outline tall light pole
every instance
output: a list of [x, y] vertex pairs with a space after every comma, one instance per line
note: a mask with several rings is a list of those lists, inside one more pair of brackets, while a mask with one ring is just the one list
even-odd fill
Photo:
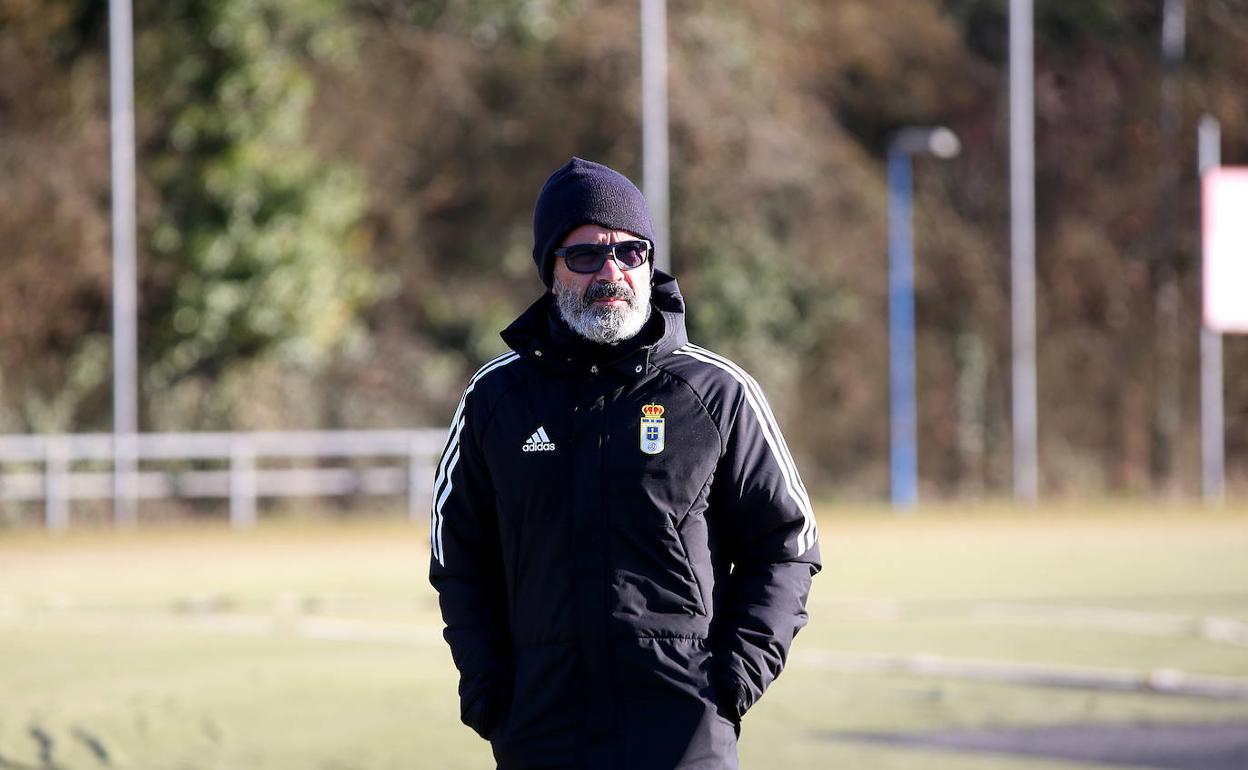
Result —
[[131, 0], [109, 0], [110, 64], [111, 161], [113, 277], [113, 404], [114, 472], [114, 523], [122, 527], [134, 525], [137, 515], [136, 471], [137, 395], [137, 275], [135, 251], [136, 229], [132, 17]]
[[[1224, 460], [1225, 442], [1223, 387], [1223, 346], [1221, 333], [1211, 328], [1202, 320], [1200, 327], [1200, 387], [1202, 494], [1204, 502], [1209, 505], [1222, 504], [1224, 497]], [[1198, 136], [1198, 167], [1201, 178], [1220, 165], [1220, 123], [1212, 115], [1204, 115], [1199, 123]], [[1208, 201], [1204, 199], [1202, 183], [1202, 212]]]
[[657, 242], [655, 246], [655, 267], [669, 273], [671, 269], [669, 181], [666, 0], [641, 0], [642, 109], [643, 179], [643, 193], [651, 210]]
[[917, 418], [915, 378], [915, 341], [912, 212], [912, 157], [916, 154], [927, 154], [946, 159], [954, 157], [960, 152], [960, 142], [952, 131], [943, 127], [909, 127], [901, 130], [893, 137], [888, 153], [889, 228], [890, 440], [890, 487], [892, 506], [899, 509], [914, 508], [918, 499], [917, 468]]
[[1015, 501], [1034, 505], [1038, 497], [1037, 399], [1036, 390], [1034, 140], [1033, 0], [1010, 0], [1009, 29], [1009, 53], [1011, 265], [1013, 477]]
[[1159, 488], [1175, 496], [1179, 492], [1180, 482], [1177, 474], [1179, 442], [1182, 419], [1183, 344], [1182, 295], [1178, 266], [1179, 256], [1176, 240], [1180, 183], [1179, 142], [1182, 120], [1182, 85], [1180, 73], [1185, 51], [1185, 0], [1164, 0], [1162, 17], [1160, 106], [1158, 122], [1161, 153], [1159, 164], [1160, 189], [1157, 213], [1155, 217], [1154, 292], [1156, 367], [1156, 401], [1153, 432], [1154, 452], [1151, 471]]

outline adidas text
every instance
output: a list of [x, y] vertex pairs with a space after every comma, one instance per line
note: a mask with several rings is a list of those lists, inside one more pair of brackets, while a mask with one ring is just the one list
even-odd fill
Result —
[[522, 452], [528, 452], [555, 451], [557, 446], [550, 440], [543, 427], [539, 426], [538, 428], [528, 439], [522, 446]]

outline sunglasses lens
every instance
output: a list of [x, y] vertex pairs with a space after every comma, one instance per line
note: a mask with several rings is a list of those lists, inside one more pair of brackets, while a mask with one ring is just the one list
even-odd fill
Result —
[[621, 266], [627, 269], [634, 269], [645, 263], [649, 246], [644, 241], [629, 241], [619, 244], [616, 248], [616, 257]]
[[567, 247], [564, 256], [565, 262], [569, 270], [580, 273], [594, 273], [601, 269], [609, 253], [606, 247], [593, 244], [584, 244]]

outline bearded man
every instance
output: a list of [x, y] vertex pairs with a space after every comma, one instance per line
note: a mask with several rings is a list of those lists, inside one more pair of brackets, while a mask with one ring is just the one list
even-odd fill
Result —
[[736, 768], [740, 720], [782, 670], [792, 639], [807, 620], [805, 605], [813, 575], [820, 569], [816, 523], [805, 488], [760, 387], [739, 365], [687, 341], [682, 298], [673, 277], [655, 269], [653, 224], [644, 197], [628, 179], [604, 165], [574, 158], [548, 178], [535, 204], [533, 257], [547, 291], [501, 334], [511, 350], [486, 364], [472, 378], [456, 411], [437, 471], [431, 519], [431, 580], [439, 595], [447, 640], [460, 675], [461, 718], [491, 744], [499, 768], [611, 768], [641, 770]]

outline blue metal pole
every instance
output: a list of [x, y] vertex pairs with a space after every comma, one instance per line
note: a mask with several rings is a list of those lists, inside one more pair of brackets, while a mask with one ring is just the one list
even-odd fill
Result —
[[896, 508], [914, 508], [918, 502], [917, 475], [915, 368], [915, 337], [912, 218], [912, 169], [910, 153], [894, 147], [888, 154], [889, 217], [889, 328], [890, 350], [890, 476], [892, 505]]

